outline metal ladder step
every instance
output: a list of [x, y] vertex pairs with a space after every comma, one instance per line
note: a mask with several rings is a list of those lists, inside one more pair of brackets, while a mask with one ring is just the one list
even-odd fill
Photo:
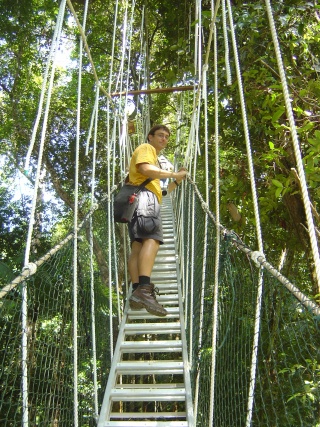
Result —
[[120, 413], [112, 412], [110, 416], [110, 418], [115, 419], [142, 419], [163, 418], [163, 417], [175, 419], [173, 418], [185, 418], [186, 416], [186, 412], [180, 412], [141, 412], [143, 413], [136, 412], [132, 412]]
[[156, 401], [161, 402], [180, 401], [185, 401], [185, 388], [173, 389], [158, 389], [148, 388], [142, 389], [138, 388], [129, 390], [125, 389], [115, 388], [111, 390], [110, 396], [113, 401], [121, 401], [126, 402], [135, 401], [139, 402], [144, 401]]
[[117, 374], [124, 375], [130, 375], [134, 376], [137, 375], [160, 374], [183, 374], [183, 361], [126, 361], [117, 363]]
[[103, 424], [99, 424], [99, 427], [109, 427], [113, 426], [118, 427], [173, 427], [186, 427], [189, 425], [187, 421], [171, 421], [167, 420], [161, 421], [131, 421], [127, 420], [124, 425], [123, 421], [107, 421]]
[[156, 257], [156, 265], [159, 264], [174, 264], [176, 267], [176, 256], [174, 255], [170, 256], [166, 255], [161, 256], [161, 255]]
[[169, 263], [165, 264], [159, 264], [154, 266], [152, 274], [154, 277], [154, 274], [159, 273], [163, 273], [161, 272], [175, 274], [176, 276], [176, 263]]
[[180, 322], [164, 322], [162, 323], [129, 323], [125, 325], [124, 332], [127, 335], [152, 334], [171, 334], [176, 333], [176, 334], [181, 332], [181, 327]]
[[158, 352], [182, 352], [182, 340], [160, 340], [158, 341], [124, 341], [121, 345], [121, 353], [139, 353], [146, 352], [151, 353]]
[[[154, 321], [158, 317], [148, 312], [144, 309], [138, 310], [133, 310], [129, 309], [128, 312], [128, 319], [131, 320], [135, 320], [144, 319], [148, 320], [153, 319]], [[165, 318], [166, 319], [179, 319], [179, 307], [175, 306], [171, 307], [166, 307], [166, 309], [168, 313]]]
[[182, 383], [160, 383], [136, 384], [121, 384], [123, 383], [119, 384], [114, 388], [125, 388], [129, 389], [136, 388], [162, 388], [169, 389], [175, 388], [173, 389], [180, 388], [184, 388], [184, 384]]
[[153, 281], [153, 279], [166, 280], [177, 280], [177, 277], [176, 272], [168, 272], [170, 273], [162, 272], [155, 272], [157, 271], [153, 272], [151, 277], [151, 281]]

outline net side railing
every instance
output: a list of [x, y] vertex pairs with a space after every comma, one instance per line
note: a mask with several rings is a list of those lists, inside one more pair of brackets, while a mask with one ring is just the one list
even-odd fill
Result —
[[[28, 405], [30, 426], [73, 425], [74, 384], [73, 377], [74, 354], [73, 315], [73, 239], [69, 240], [64, 246], [39, 267], [34, 275], [19, 284], [0, 299], [0, 376], [0, 426], [20, 425], [22, 418], [21, 320], [22, 286], [27, 286], [28, 308]], [[319, 422], [319, 318], [298, 301], [274, 276], [265, 271], [257, 370], [252, 421], [253, 426], [316, 427]], [[218, 304], [216, 363], [214, 397], [214, 426], [245, 426], [248, 403], [258, 270], [247, 254], [239, 250], [229, 236], [225, 235], [221, 241]], [[215, 245], [216, 226], [209, 220], [204, 296], [201, 300], [203, 265], [203, 241], [205, 210], [192, 185], [187, 185], [182, 199], [188, 201], [194, 196], [194, 209], [184, 205], [178, 195], [176, 199], [177, 225], [183, 224], [184, 234], [178, 237], [179, 252], [186, 310], [186, 327], [192, 371], [192, 380], [194, 398], [197, 403], [197, 426], [209, 426], [212, 354], [213, 300]], [[94, 389], [93, 372], [93, 353], [91, 320], [91, 275], [89, 265], [89, 246], [85, 227], [79, 231], [78, 270], [78, 388], [79, 404], [77, 418], [81, 426], [95, 426], [94, 394], [98, 393], [99, 409], [101, 404], [111, 361], [111, 348], [116, 343], [118, 324], [118, 306], [116, 286], [120, 287], [121, 301], [125, 296], [124, 272], [122, 248], [123, 226], [115, 228], [116, 253], [112, 254], [112, 278], [118, 277], [118, 285], [114, 278], [111, 283], [113, 306], [111, 314], [109, 302], [109, 284], [104, 281], [98, 263], [94, 261], [96, 346], [98, 390]], [[109, 249], [106, 244], [107, 222], [105, 210], [98, 210], [95, 214], [99, 226], [94, 234], [102, 250], [104, 259], [109, 260]], [[191, 277], [193, 281], [193, 292], [188, 288]], [[190, 232], [193, 218], [195, 230]], [[202, 337], [199, 343], [200, 326], [202, 330]], [[109, 335], [111, 321], [113, 336]]]
[[[72, 238], [56, 252], [40, 265], [34, 274], [9, 290], [0, 300], [0, 425], [5, 427], [21, 425], [23, 417], [22, 376], [26, 374], [22, 370], [22, 322], [22, 286], [27, 288], [27, 356], [28, 412], [28, 426], [68, 426], [75, 425], [74, 405], [74, 338], [73, 315], [74, 308], [73, 295], [73, 240]], [[80, 426], [94, 426], [96, 417], [95, 398], [96, 393], [100, 408], [111, 362], [111, 350], [116, 341], [119, 322], [118, 317], [117, 284], [113, 278], [110, 286], [104, 279], [95, 256], [93, 265], [94, 283], [96, 347], [94, 347], [92, 332], [92, 301], [91, 288], [92, 282], [89, 262], [90, 256], [90, 249], [87, 237], [88, 233], [86, 220], [78, 235], [78, 279], [78, 333], [77, 337], [78, 391], [78, 406], [77, 421]], [[94, 234], [96, 241], [102, 252], [98, 255], [108, 259], [108, 251], [112, 249], [106, 246], [107, 222], [105, 209], [98, 209], [94, 216], [99, 226]], [[97, 390], [94, 383], [93, 355], [95, 350], [97, 361]], [[112, 270], [111, 276], [115, 279], [115, 256], [109, 266]], [[110, 288], [112, 293], [112, 314], [109, 301]], [[120, 242], [121, 236], [117, 229], [115, 241]], [[112, 321], [113, 337], [109, 332]], [[120, 252], [120, 244], [116, 244], [116, 250]]]
[[[265, 270], [260, 329], [252, 421], [252, 426], [292, 427], [296, 426], [315, 427], [319, 425], [320, 415], [319, 387], [320, 383], [320, 333], [319, 316], [307, 308], [281, 283], [269, 272]], [[246, 426], [250, 385], [252, 352], [258, 279], [259, 271], [249, 255], [239, 250], [230, 236], [226, 233], [221, 240], [220, 256], [216, 358], [216, 367], [214, 375], [214, 383], [213, 422], [215, 427]], [[209, 419], [211, 383], [214, 274], [216, 227], [213, 220], [209, 220], [204, 299], [200, 299], [202, 287], [203, 267], [202, 268], [204, 227], [206, 211], [203, 201], [194, 193], [195, 187], [188, 184], [176, 199], [177, 213], [176, 222], [184, 232], [178, 238], [179, 244], [183, 249], [183, 284], [186, 290], [184, 295], [186, 324], [192, 364], [192, 378], [193, 392], [198, 391], [194, 398], [197, 403], [197, 427], [211, 426]], [[193, 278], [193, 290], [190, 289], [190, 279]], [[193, 220], [195, 229], [191, 230]]]

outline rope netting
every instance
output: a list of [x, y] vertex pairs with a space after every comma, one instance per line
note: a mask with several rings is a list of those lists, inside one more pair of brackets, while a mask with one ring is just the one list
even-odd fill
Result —
[[[319, 308], [314, 311], [309, 310], [271, 274], [264, 271], [264, 289], [262, 297], [261, 327], [259, 333], [259, 342], [252, 426], [317, 426], [319, 421], [319, 341], [320, 337]], [[258, 291], [259, 269], [246, 253], [239, 251], [234, 243], [238, 238], [232, 234], [222, 233], [220, 249], [219, 287], [218, 308], [218, 329], [217, 333], [214, 399], [214, 426], [245, 426], [248, 413], [247, 409], [249, 397], [256, 300]], [[193, 198], [196, 202], [183, 210], [183, 224], [177, 215], [177, 221], [185, 232], [179, 237], [183, 246], [183, 259], [182, 278], [185, 291], [185, 314], [187, 334], [192, 365], [192, 377], [193, 391], [199, 393], [193, 397], [197, 405], [196, 414], [198, 426], [208, 426], [208, 416], [210, 408], [212, 353], [212, 339], [214, 296], [216, 225], [211, 217], [208, 226], [208, 249], [206, 255], [206, 270], [203, 296], [203, 234], [207, 213], [203, 205], [203, 200], [194, 194], [193, 185], [187, 185], [175, 202], [178, 207], [186, 199]], [[194, 276], [192, 293], [190, 287], [190, 276]], [[191, 233], [191, 223], [195, 222], [195, 232]], [[192, 253], [196, 254], [193, 260]]]
[[[318, 384], [319, 380], [319, 318], [290, 293], [273, 275], [265, 272], [256, 382], [252, 423], [256, 426], [316, 426], [319, 416]], [[48, 258], [26, 282], [28, 298], [28, 385], [29, 425], [72, 425], [74, 421], [73, 342], [73, 243], [71, 238], [66, 244]], [[218, 323], [214, 399], [214, 425], [244, 425], [246, 421], [257, 288], [259, 270], [249, 256], [238, 249], [234, 242], [235, 236], [226, 234], [221, 240], [219, 278]], [[203, 285], [203, 241], [205, 220], [208, 214], [192, 184], [187, 184], [175, 201], [177, 206], [185, 205], [177, 220], [182, 234], [178, 233], [183, 255], [180, 259], [185, 306], [186, 331], [189, 343], [193, 389], [198, 394], [193, 397], [197, 403], [197, 426], [207, 426], [210, 406], [212, 342], [216, 226], [210, 216], [208, 226], [208, 244], [205, 280]], [[78, 281], [79, 285], [78, 306], [78, 421], [80, 426], [92, 426], [96, 415], [95, 394], [100, 408], [111, 362], [112, 348], [115, 344], [119, 322], [116, 277], [119, 277], [121, 308], [125, 302], [126, 290], [124, 278], [124, 255], [121, 249], [123, 239], [123, 226], [116, 228], [117, 253], [112, 256], [112, 287], [105, 287], [96, 263], [94, 268], [95, 288], [95, 300], [96, 348], [92, 347], [92, 317], [91, 272], [88, 263], [90, 249], [84, 225], [78, 232]], [[1, 384], [0, 423], [4, 426], [19, 425], [22, 417], [21, 370], [21, 315], [22, 292], [20, 283], [1, 299]], [[99, 222], [99, 231], [94, 234], [103, 249], [103, 256], [108, 260], [108, 251], [114, 249], [106, 247], [103, 236], [108, 228], [104, 210], [97, 208], [92, 219]], [[108, 334], [113, 311], [113, 338]], [[97, 359], [97, 372], [93, 370], [93, 352]], [[192, 221], [196, 224], [193, 239], [190, 230]], [[109, 304], [110, 288], [112, 293], [112, 311]], [[194, 198], [194, 206], [188, 203], [190, 197]], [[97, 389], [94, 383], [94, 373], [97, 377]], [[194, 277], [192, 293], [190, 277]]]
[[[28, 304], [26, 324], [28, 341], [27, 352], [28, 373], [26, 378], [28, 389], [28, 426], [75, 425], [75, 419], [73, 414], [75, 385], [74, 380], [74, 326], [73, 317], [74, 309], [73, 286], [73, 242], [72, 237], [45, 261], [30, 278], [25, 281]], [[119, 321], [116, 285], [114, 281], [109, 288], [103, 280], [96, 261], [93, 268], [94, 282], [94, 311], [92, 315], [92, 275], [90, 265], [90, 245], [87, 238], [89, 218], [78, 232], [78, 257], [76, 261], [78, 267], [77, 278], [79, 291], [78, 296], [77, 346], [78, 382], [76, 392], [78, 396], [77, 417], [80, 426], [93, 426], [98, 410], [97, 403], [101, 404], [111, 360], [111, 352], [115, 342], [111, 342], [110, 325], [114, 328], [114, 341], [116, 337]], [[6, 293], [1, 300], [0, 339], [1, 345], [0, 426], [21, 426], [23, 410], [23, 399], [21, 385], [24, 373], [21, 368], [22, 286], [18, 284]], [[102, 248], [101, 256], [108, 260], [108, 249], [104, 244], [104, 233], [107, 228], [106, 216], [104, 210], [99, 209], [95, 212], [94, 219], [100, 222], [102, 234], [94, 232], [95, 245]], [[112, 264], [108, 266], [112, 278], [116, 277], [115, 269], [123, 269], [123, 256], [119, 256], [117, 267], [113, 258]], [[93, 317], [96, 323], [94, 344], [92, 329]], [[110, 291], [112, 298], [112, 309], [109, 303]], [[94, 355], [98, 366], [94, 367]], [[95, 385], [95, 375], [98, 379]]]
[[[212, 3], [209, 43], [203, 56], [202, 1], [195, 1], [195, 74], [199, 83], [192, 94], [171, 95], [170, 101], [178, 105], [175, 119], [177, 152], [173, 155], [175, 167], [186, 166], [192, 179], [182, 185], [173, 200], [176, 218], [177, 243], [182, 281], [195, 411], [198, 426], [243, 426], [316, 427], [319, 423], [319, 344], [320, 340], [319, 321], [320, 308], [267, 261], [264, 254], [249, 132], [230, 1], [222, 0], [223, 32], [227, 34], [227, 9], [239, 86], [244, 137], [250, 175], [255, 228], [248, 238], [257, 252], [246, 246], [236, 234], [222, 227], [220, 223], [219, 188], [219, 90], [218, 71], [215, 67], [215, 131], [211, 141], [208, 128], [207, 87], [208, 60], [212, 45], [217, 56], [216, 20], [220, 2]], [[53, 44], [58, 43], [66, 2], [76, 20], [81, 35], [80, 52], [83, 44], [92, 66], [95, 82], [95, 97], [85, 153], [92, 155], [92, 187], [87, 217], [80, 222], [78, 210], [78, 187], [73, 188], [75, 199], [73, 232], [40, 259], [31, 250], [34, 211], [31, 216], [24, 268], [21, 275], [0, 290], [0, 365], [1, 369], [0, 424], [4, 426], [94, 425], [101, 405], [128, 288], [127, 257], [129, 245], [125, 227], [112, 223], [112, 195], [118, 182], [124, 178], [132, 150], [143, 141], [150, 124], [150, 104], [147, 97], [142, 97], [136, 119], [136, 134], [130, 137], [128, 133], [127, 96], [115, 102], [110, 97], [111, 90], [127, 92], [129, 84], [126, 60], [130, 55], [135, 2], [124, 2], [118, 15], [119, 3], [115, 1], [115, 25], [112, 50], [116, 39], [116, 28], [120, 21], [123, 27], [118, 70], [113, 69], [113, 49], [108, 92], [99, 80], [85, 37], [87, 2], [82, 26], [70, 1], [62, 0]], [[99, 109], [101, 92], [107, 99], [103, 106], [107, 145], [105, 152], [106, 158], [107, 193], [98, 207], [95, 195]], [[26, 166], [27, 170], [41, 113], [40, 108], [47, 98], [41, 140], [44, 145], [54, 70], [54, 45], [48, 62], [53, 61], [52, 69], [48, 66], [45, 73], [48, 89], [47, 96], [42, 95]], [[210, 177], [209, 146], [215, 144], [215, 178], [216, 213], [210, 211]], [[81, 71], [78, 88], [76, 162], [76, 184], [79, 172], [81, 89]], [[141, 65], [144, 81], [149, 80], [147, 42], [141, 33]], [[318, 258], [311, 217], [309, 223], [316, 276], [318, 272]], [[299, 267], [294, 265], [290, 277], [302, 277], [309, 267], [303, 262]], [[227, 80], [230, 85], [230, 66], [226, 39], [225, 44]], [[303, 187], [304, 203], [310, 208], [307, 191]], [[40, 154], [37, 178], [42, 174]], [[145, 25], [143, 8], [141, 28]], [[35, 192], [33, 211], [38, 200]], [[200, 149], [203, 135], [204, 154]], [[271, 23], [272, 14], [266, 1]], [[201, 190], [195, 184], [199, 178]]]

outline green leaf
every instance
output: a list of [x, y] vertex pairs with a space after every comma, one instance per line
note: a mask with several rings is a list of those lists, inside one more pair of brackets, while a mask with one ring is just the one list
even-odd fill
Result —
[[300, 133], [307, 131], [313, 128], [314, 127], [314, 123], [309, 121], [307, 122], [302, 127], [297, 129], [297, 132]]
[[285, 108], [284, 107], [280, 107], [273, 115], [272, 118], [272, 122], [277, 122], [281, 116], [282, 116], [285, 111]]
[[282, 189], [283, 187], [283, 185], [280, 181], [273, 179], [272, 182], [274, 185]]
[[269, 146], [272, 151], [274, 148], [275, 147], [273, 142], [269, 141]]
[[282, 190], [282, 188], [277, 188], [276, 192], [275, 193], [276, 198], [279, 198], [281, 194]]

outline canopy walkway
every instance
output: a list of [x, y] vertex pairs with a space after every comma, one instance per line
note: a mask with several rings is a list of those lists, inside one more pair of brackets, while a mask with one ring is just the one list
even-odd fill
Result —
[[[98, 426], [168, 426], [189, 426], [194, 424], [192, 396], [183, 310], [180, 275], [177, 259], [176, 242], [173, 224], [173, 216], [170, 198], [166, 197], [162, 206], [162, 215], [165, 244], [160, 247], [153, 271], [152, 280], [155, 286], [159, 289], [160, 295], [158, 301], [167, 307], [168, 315], [163, 319], [148, 313], [145, 309], [136, 311], [130, 309], [127, 301], [120, 329], [99, 419]], [[113, 409], [119, 401], [118, 412]], [[141, 402], [141, 407], [137, 409], [137, 402]]]
[[[132, 311], [127, 307], [126, 286], [118, 288], [113, 284], [108, 293], [97, 275], [89, 272], [90, 244], [84, 239], [88, 218], [80, 226], [78, 238], [80, 257], [83, 267], [79, 273], [78, 315], [75, 321], [72, 271], [73, 233], [40, 259], [33, 271], [25, 271], [6, 289], [2, 288], [1, 309], [1, 379], [0, 424], [7, 427], [19, 424], [26, 417], [25, 426], [71, 425], [90, 426], [97, 421], [99, 426], [123, 425], [212, 426], [238, 426], [252, 425], [264, 427], [268, 425], [315, 427], [319, 419], [317, 394], [319, 345], [319, 307], [280, 275], [269, 274], [270, 266], [265, 260], [264, 286], [260, 311], [256, 307], [260, 270], [251, 259], [249, 247], [244, 252], [238, 248], [241, 242], [237, 236], [224, 230], [220, 246], [219, 292], [215, 296], [216, 227], [194, 184], [188, 182], [173, 201], [173, 222], [170, 198], [163, 206], [166, 244], [161, 247], [152, 279], [161, 292], [160, 301], [168, 308], [168, 318], [155, 318], [143, 311]], [[110, 233], [116, 237], [111, 263], [111, 274], [115, 279], [125, 271], [122, 247], [123, 235], [121, 225]], [[27, 320], [28, 330], [27, 364], [23, 363], [22, 341], [23, 333], [23, 284], [27, 285], [25, 298], [28, 302]], [[257, 317], [261, 325], [257, 342], [254, 331]], [[96, 220], [105, 217], [105, 211], [98, 209], [95, 213]], [[96, 245], [106, 240], [100, 229]], [[105, 259], [109, 255], [105, 245]], [[258, 341], [257, 356], [254, 350]], [[108, 226], [108, 217], [103, 220]]]

